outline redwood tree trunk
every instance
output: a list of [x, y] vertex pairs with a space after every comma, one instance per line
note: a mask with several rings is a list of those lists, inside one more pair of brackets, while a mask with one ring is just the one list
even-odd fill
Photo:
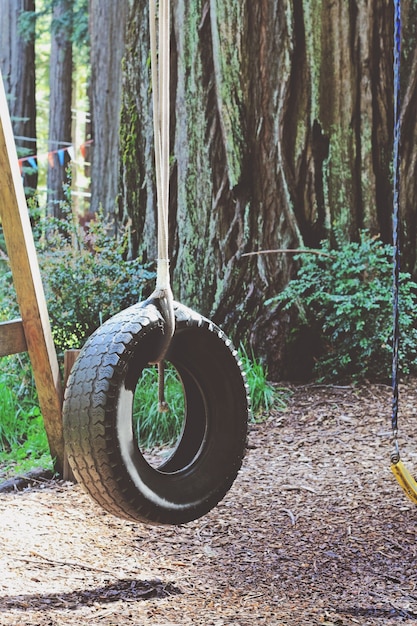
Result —
[[417, 5], [411, 0], [403, 0], [402, 5], [403, 38], [402, 47], [403, 52], [401, 89], [402, 95], [400, 164], [400, 207], [402, 219], [402, 266], [412, 272], [415, 278], [417, 274], [417, 118], [416, 114], [417, 108], [417, 48], [415, 34], [415, 26], [417, 18]]
[[[148, 0], [131, 0], [127, 20], [125, 56], [123, 70], [120, 140], [120, 185], [121, 213], [124, 224], [129, 233], [129, 257], [141, 256], [145, 262], [156, 259], [156, 205], [154, 184], [152, 102], [149, 64], [148, 59], [150, 53], [148, 23], [149, 19]], [[174, 73], [177, 67], [174, 59], [172, 65]]]
[[72, 0], [58, 0], [54, 6], [53, 12], [50, 75], [50, 103], [49, 126], [49, 146], [48, 150], [51, 154], [50, 161], [48, 165], [47, 186], [48, 190], [48, 213], [57, 218], [63, 218], [63, 210], [62, 203], [65, 198], [64, 186], [68, 183], [67, 169], [69, 161], [68, 147], [72, 140], [71, 126], [72, 84], [72, 4]]
[[[335, 2], [326, 0], [177, 0], [173, 1], [172, 56], [172, 107], [171, 242], [174, 296], [218, 321], [236, 342], [247, 339], [258, 354], [266, 357], [271, 375], [278, 378], [284, 371], [283, 335], [288, 331], [288, 320], [280, 312], [264, 305], [265, 300], [282, 289], [294, 271], [293, 256], [285, 253], [243, 257], [246, 252], [318, 245], [321, 239], [331, 237], [335, 227], [347, 238], [355, 238], [363, 227], [389, 241], [391, 229], [391, 178], [393, 82], [392, 78], [393, 14], [392, 0]], [[132, 226], [131, 253], [155, 258], [155, 205], [151, 151], [151, 134], [146, 0], [131, 0], [125, 65], [121, 161], [123, 203]], [[405, 1], [405, 46], [411, 77], [404, 101], [403, 167], [416, 168], [416, 62], [411, 61], [415, 46], [412, 36], [414, 4]], [[404, 264], [414, 264], [416, 243], [416, 175], [404, 181], [403, 195], [407, 197]]]
[[[19, 22], [22, 12], [35, 12], [35, 0], [3, 0], [1, 5], [0, 18], [0, 67], [8, 100], [14, 133], [19, 156], [35, 155], [37, 151], [36, 134], [35, 78], [35, 53], [34, 44], [35, 38], [34, 27], [23, 32]], [[24, 175], [24, 183], [26, 191], [30, 196], [37, 187], [37, 171], [27, 166], [27, 162], [25, 160]]]
[[128, 0], [119, 0], [115, 2], [104, 2], [100, 0], [90, 0], [91, 69], [92, 67], [91, 83], [92, 138], [93, 137], [91, 173], [92, 184], [91, 189], [91, 211], [96, 212], [101, 208], [106, 216], [115, 224], [115, 218], [118, 213], [119, 150], [120, 112], [122, 72], [122, 59], [124, 52], [124, 38], [128, 4]]

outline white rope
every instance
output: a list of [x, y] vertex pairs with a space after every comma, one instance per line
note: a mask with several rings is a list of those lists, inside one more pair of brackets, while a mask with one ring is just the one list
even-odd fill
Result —
[[157, 0], [150, 0], [149, 6], [153, 108], [155, 159], [157, 198], [158, 236], [158, 258], [156, 286], [151, 298], [157, 301], [165, 323], [163, 344], [155, 361], [159, 364], [160, 388], [160, 406], [165, 407], [165, 401], [163, 395], [163, 360], [175, 330], [175, 317], [173, 303], [173, 297], [170, 284], [168, 240], [169, 194], [169, 151], [170, 75], [170, 0], [159, 0], [159, 8], [158, 21], [159, 26], [157, 39], [157, 23], [156, 8]]
[[170, 9], [169, 0], [159, 0], [159, 14], [158, 19], [159, 27], [158, 40], [157, 42], [156, 13], [156, 0], [150, 0], [150, 28], [152, 76], [154, 136], [158, 218], [158, 265], [156, 290], [170, 290], [168, 239], [169, 182], [169, 149], [170, 75]]

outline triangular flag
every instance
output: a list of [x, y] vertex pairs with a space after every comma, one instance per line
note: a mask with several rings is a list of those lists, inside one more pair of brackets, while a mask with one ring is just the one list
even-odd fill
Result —
[[64, 164], [65, 149], [61, 149], [59, 150], [58, 151], [58, 156], [60, 165], [63, 166]]
[[70, 160], [74, 161], [75, 159], [75, 153], [74, 146], [72, 145], [70, 146], [68, 146], [67, 151], [70, 158]]
[[31, 167], [36, 171], [38, 170], [38, 167], [35, 159], [37, 158], [35, 157], [29, 157], [27, 160]]
[[54, 152], [48, 152], [48, 161], [51, 168], [54, 168], [55, 164], [54, 163]]

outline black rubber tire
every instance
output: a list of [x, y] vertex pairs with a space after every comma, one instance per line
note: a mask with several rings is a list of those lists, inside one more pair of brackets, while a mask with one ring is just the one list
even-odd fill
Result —
[[106, 322], [89, 338], [74, 365], [66, 388], [63, 411], [65, 445], [70, 465], [77, 479], [92, 497], [107, 511], [130, 520], [163, 524], [181, 524], [201, 517], [213, 508], [225, 495], [231, 486], [240, 468], [246, 447], [249, 402], [246, 383], [236, 351], [228, 338], [216, 325], [183, 305], [175, 303], [176, 330], [166, 357], [176, 368], [183, 384], [186, 407], [182, 437], [173, 454], [165, 464], [155, 469], [145, 459], [134, 440], [132, 429], [132, 408], [134, 391], [143, 368], [154, 359], [163, 336], [164, 320], [155, 305], [145, 301], [123, 311]]

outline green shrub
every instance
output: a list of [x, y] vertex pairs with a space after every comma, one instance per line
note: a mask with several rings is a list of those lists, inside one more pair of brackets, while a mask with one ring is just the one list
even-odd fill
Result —
[[[143, 266], [139, 260], [125, 261], [126, 238], [122, 236], [117, 239], [108, 230], [106, 223], [99, 216], [86, 232], [70, 219], [63, 221], [41, 219], [38, 213], [32, 213], [32, 220], [35, 225], [34, 233], [53, 336], [57, 350], [62, 353], [65, 349], [81, 347], [87, 337], [105, 320], [120, 310], [144, 298], [152, 289], [155, 274], [149, 266]], [[3, 469], [6, 462], [18, 472], [37, 464], [50, 465], [47, 437], [39, 410], [37, 396], [28, 354], [3, 357], [0, 372], [0, 404], [2, 408], [0, 431], [0, 462]], [[12, 274], [4, 254], [0, 259], [0, 321], [9, 320], [20, 315], [13, 283]], [[0, 234], [0, 249], [5, 253], [4, 243]]]
[[[68, 220], [42, 219], [36, 208], [32, 212], [35, 239], [54, 340], [58, 351], [81, 347], [88, 336], [104, 321], [119, 311], [147, 297], [154, 287], [155, 273], [149, 265], [143, 265], [139, 260], [125, 261], [127, 238], [113, 236], [100, 216], [90, 224], [87, 232], [74, 223], [69, 213]], [[39, 409], [29, 361], [26, 355], [10, 356], [0, 378], [0, 399], [8, 413], [3, 415], [0, 433], [0, 464], [4, 464], [6, 458], [20, 468], [26, 459], [29, 466], [39, 460], [50, 464], [47, 439]], [[156, 367], [146, 368], [136, 389], [133, 420], [140, 447], [146, 450], [155, 446], [168, 446], [173, 444], [181, 431], [184, 413], [183, 388], [174, 368], [167, 365], [165, 387], [168, 411], [162, 414], [158, 409], [158, 376]], [[240, 355], [247, 378], [254, 417], [256, 421], [272, 408], [280, 410], [285, 409], [285, 394], [268, 383], [266, 371], [260, 362], [241, 348]], [[11, 272], [4, 261], [0, 269], [0, 318], [6, 320], [19, 315]]]
[[[307, 346], [306, 336], [315, 338], [310, 344], [315, 345], [313, 374], [319, 381], [341, 381], [349, 379], [389, 380], [392, 360], [392, 247], [381, 243], [379, 239], [363, 231], [359, 242], [344, 243], [338, 238], [335, 250], [326, 242], [322, 244], [321, 254], [301, 254], [295, 258], [300, 264], [297, 275], [280, 294], [265, 303], [271, 305], [279, 304], [285, 310], [292, 310], [295, 322], [291, 332], [290, 343], [294, 344], [302, 335]], [[402, 375], [417, 372], [417, 285], [406, 272], [401, 272], [400, 315], [401, 341], [399, 359]]]
[[[153, 288], [155, 273], [150, 264], [144, 265], [140, 259], [126, 260], [127, 237], [123, 235], [116, 237], [110, 232], [107, 224], [99, 214], [86, 231], [74, 223], [70, 214], [67, 220], [43, 219], [37, 214], [33, 214], [35, 240], [54, 341], [58, 352], [82, 347], [86, 339], [100, 324], [119, 311], [147, 297]], [[0, 258], [0, 322], [19, 315], [10, 267]]]
[[86, 339], [100, 324], [116, 313], [145, 298], [151, 291], [155, 275], [149, 265], [143, 265], [139, 259], [125, 261], [127, 237], [118, 238], [108, 231], [106, 224], [99, 215], [96, 220], [90, 223], [88, 233], [71, 222], [47, 222], [46, 234], [38, 240], [39, 259], [44, 285], [52, 331], [56, 347], [60, 351], [73, 348], [81, 348]]

